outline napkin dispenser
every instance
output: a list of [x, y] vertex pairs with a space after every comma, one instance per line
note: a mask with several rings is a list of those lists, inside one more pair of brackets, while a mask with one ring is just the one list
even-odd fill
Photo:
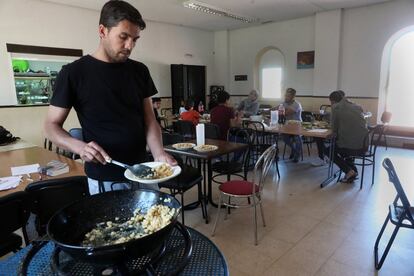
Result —
[[200, 146], [205, 144], [205, 125], [203, 124], [198, 124], [196, 127], [196, 136], [197, 146]]

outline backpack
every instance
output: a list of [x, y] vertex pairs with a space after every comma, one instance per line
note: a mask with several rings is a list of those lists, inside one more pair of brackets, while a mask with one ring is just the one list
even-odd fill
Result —
[[0, 126], [0, 146], [2, 145], [6, 145], [16, 141], [20, 139], [19, 137], [15, 137], [7, 130], [4, 127]]

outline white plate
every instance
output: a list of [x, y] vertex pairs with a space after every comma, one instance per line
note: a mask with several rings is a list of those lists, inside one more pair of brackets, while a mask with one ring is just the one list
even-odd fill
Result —
[[[197, 145], [193, 143], [175, 143], [177, 144], [173, 144], [172, 146], [174, 149], [181, 150], [187, 150], [195, 147]], [[188, 147], [180, 147], [180, 145], [188, 145]]]
[[209, 149], [203, 149], [202, 146], [197, 146], [193, 148], [195, 150], [199, 152], [208, 152], [217, 150], [219, 148], [215, 145], [205, 145], [203, 146], [208, 146], [211, 148]]
[[[167, 177], [156, 179], [141, 179], [132, 174], [129, 170], [124, 171], [124, 176], [128, 179], [132, 181], [141, 183], [146, 184], [157, 184], [168, 180], [173, 178], [177, 176], [181, 173], [181, 167], [177, 165], [178, 166], [171, 166], [171, 167], [173, 171], [172, 175], [171, 175]], [[147, 162], [145, 163], [140, 163], [143, 165], [150, 166], [148, 167], [154, 168], [161, 165], [165, 163], [166, 162]]]

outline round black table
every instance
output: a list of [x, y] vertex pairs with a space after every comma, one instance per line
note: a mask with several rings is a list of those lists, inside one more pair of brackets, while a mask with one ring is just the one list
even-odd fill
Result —
[[[179, 275], [228, 275], [228, 270], [225, 258], [215, 244], [205, 236], [199, 232], [187, 226], [192, 242], [192, 253], [188, 263]], [[161, 259], [156, 268], [156, 275], [166, 275], [173, 270], [177, 262], [175, 252], [182, 250], [185, 245], [182, 241], [182, 236], [178, 234], [178, 230], [174, 229], [166, 244], [166, 250], [172, 252]], [[28, 268], [28, 275], [55, 275], [52, 270], [51, 265], [51, 258], [55, 247], [53, 243], [49, 242], [36, 253], [30, 262]], [[0, 261], [0, 275], [17, 275], [22, 263], [32, 246], [33, 245], [29, 245], [12, 256]]]

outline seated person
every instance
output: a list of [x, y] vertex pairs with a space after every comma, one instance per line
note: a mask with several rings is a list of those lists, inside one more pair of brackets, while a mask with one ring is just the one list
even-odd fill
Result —
[[243, 115], [243, 112], [235, 112], [233, 108], [229, 107], [229, 103], [230, 95], [225, 91], [219, 91], [217, 97], [217, 104], [210, 112], [211, 123], [219, 125], [220, 131], [220, 140], [227, 140], [227, 133], [230, 127], [235, 127], [241, 125], [241, 119]]
[[161, 127], [161, 121], [158, 111], [160, 109], [161, 105], [161, 98], [157, 97], [153, 97], [152, 100], [153, 109], [156, 120], [159, 124]]
[[185, 107], [186, 111], [182, 113], [181, 113], [180, 117], [181, 119], [186, 121], [190, 121], [195, 125], [197, 125], [199, 122], [200, 116], [199, 112], [195, 111], [194, 108], [194, 101], [189, 99], [190, 100], [187, 100]]
[[249, 94], [248, 98], [247, 98], [242, 101], [241, 102], [237, 108], [238, 111], [243, 111], [244, 115], [244, 116], [249, 117], [252, 115], [257, 115], [257, 114], [259, 110], [258, 93], [256, 90], [252, 90]]
[[[331, 127], [333, 132], [336, 136], [336, 143], [335, 148], [334, 163], [345, 173], [345, 177], [340, 182], [351, 183], [356, 179], [358, 172], [353, 160], [353, 159], [348, 156], [358, 155], [366, 151], [368, 145], [364, 145], [365, 138], [368, 133], [368, 131], [361, 106], [348, 101], [343, 91], [334, 91], [329, 96], [332, 106], [332, 110]], [[319, 139], [318, 148], [322, 148], [324, 153], [328, 155], [329, 151]]]
[[[302, 121], [301, 117], [302, 107], [300, 103], [295, 100], [296, 90], [292, 88], [287, 88], [285, 95], [285, 100], [283, 104], [285, 110], [285, 114], [286, 120], [293, 120]], [[290, 147], [291, 149], [290, 159], [293, 159], [293, 162], [297, 163], [299, 161], [299, 157], [302, 150], [302, 140], [300, 136], [283, 134], [282, 137], [286, 145]]]
[[181, 100], [179, 111], [180, 116], [183, 112], [185, 112], [186, 111], [185, 104], [184, 100]]

